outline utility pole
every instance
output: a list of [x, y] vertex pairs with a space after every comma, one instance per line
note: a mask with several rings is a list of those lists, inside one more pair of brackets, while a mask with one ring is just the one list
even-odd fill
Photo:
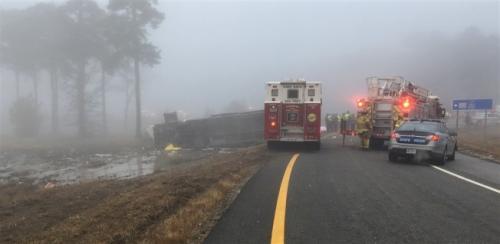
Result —
[[486, 144], [487, 142], [486, 137], [487, 133], [486, 135], [487, 127], [487, 118], [488, 110], [484, 110], [484, 118], [483, 133], [483, 139]]

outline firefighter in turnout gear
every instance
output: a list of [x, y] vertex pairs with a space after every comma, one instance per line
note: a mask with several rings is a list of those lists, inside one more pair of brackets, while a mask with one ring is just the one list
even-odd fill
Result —
[[370, 140], [372, 128], [371, 111], [371, 107], [368, 101], [363, 100], [359, 100], [357, 106], [358, 104], [358, 112], [356, 120], [356, 132], [360, 138], [361, 143], [361, 147], [364, 149], [369, 149]]
[[393, 118], [394, 129], [395, 129], [399, 128], [402, 123], [403, 123], [405, 119], [404, 114], [398, 106], [394, 106], [393, 113]]
[[340, 115], [340, 132], [342, 136], [342, 145], [345, 145], [345, 139], [346, 135], [351, 135], [352, 133], [352, 120], [351, 122], [352, 117], [349, 111], [346, 112]]

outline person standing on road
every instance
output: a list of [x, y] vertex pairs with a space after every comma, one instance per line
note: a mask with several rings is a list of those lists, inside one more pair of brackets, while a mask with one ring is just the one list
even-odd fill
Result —
[[369, 144], [371, 128], [370, 118], [368, 112], [369, 111], [364, 110], [359, 112], [356, 121], [356, 131], [361, 141], [361, 148], [365, 149], [369, 149]]
[[400, 127], [401, 124], [403, 123], [405, 119], [403, 113], [399, 107], [398, 106], [394, 106], [393, 109], [393, 130], [394, 130]]
[[351, 135], [352, 131], [352, 129], [350, 125], [349, 124], [351, 117], [349, 110], [340, 116], [340, 132], [342, 136], [342, 145], [345, 145], [345, 136], [347, 135]]

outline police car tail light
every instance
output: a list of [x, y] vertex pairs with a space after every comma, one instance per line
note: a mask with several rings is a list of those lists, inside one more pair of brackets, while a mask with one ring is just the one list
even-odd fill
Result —
[[440, 136], [438, 135], [433, 135], [431, 139], [431, 140], [436, 142], [440, 140]]
[[431, 141], [438, 142], [440, 140], [440, 136], [438, 135], [430, 135], [426, 138], [429, 139]]

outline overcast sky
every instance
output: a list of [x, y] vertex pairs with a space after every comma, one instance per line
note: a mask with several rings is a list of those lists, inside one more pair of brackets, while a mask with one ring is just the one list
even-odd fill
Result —
[[[431, 90], [440, 86], [429, 81], [419, 81], [405, 68], [390, 60], [397, 57], [404, 61], [413, 57], [404, 55], [414, 39], [422, 36], [433, 35], [452, 38], [470, 27], [475, 27], [486, 35], [499, 35], [499, 4], [495, 1], [422, 1], [418, 2], [382, 1], [323, 1], [319, 2], [303, 1], [294, 2], [282, 1], [159, 1], [159, 10], [165, 13], [165, 19], [158, 29], [151, 32], [152, 42], [162, 50], [162, 63], [151, 70], [144, 70], [144, 105], [146, 110], [161, 112], [165, 110], [184, 110], [194, 117], [203, 115], [207, 108], [220, 113], [231, 100], [241, 100], [256, 108], [262, 107], [265, 81], [297, 78], [324, 81], [325, 112], [352, 109], [354, 98], [366, 92], [365, 77], [372, 75], [401, 75], [408, 79], [427, 84]], [[29, 1], [2, 0], [1, 7], [8, 8], [13, 6], [22, 7], [34, 3]]]
[[[154, 41], [163, 51], [163, 63], [155, 68], [145, 91], [148, 96], [148, 105], [153, 106], [160, 100], [190, 111], [201, 105], [219, 108], [232, 99], [242, 99], [254, 106], [261, 106], [265, 81], [292, 78], [301, 78], [324, 81], [326, 107], [338, 110], [350, 105], [349, 96], [356, 96], [365, 90], [364, 76], [373, 75], [403, 75], [394, 70], [382, 70], [378, 73], [360, 73], [348, 75], [341, 69], [348, 68], [341, 61], [354, 55], [360, 59], [364, 50], [370, 56], [374, 49], [380, 51], [380, 56], [372, 60], [384, 61], [383, 48], [389, 52], [406, 47], [405, 41], [420, 33], [437, 32], [452, 36], [471, 26], [477, 27], [485, 33], [499, 34], [498, 2], [433, 2], [379, 2], [283, 2], [162, 2], [160, 7], [166, 14], [165, 22], [152, 35]], [[349, 59], [349, 65], [357, 65], [354, 61]], [[336, 93], [346, 88], [348, 93]], [[350, 77], [359, 79], [342, 80]]]

